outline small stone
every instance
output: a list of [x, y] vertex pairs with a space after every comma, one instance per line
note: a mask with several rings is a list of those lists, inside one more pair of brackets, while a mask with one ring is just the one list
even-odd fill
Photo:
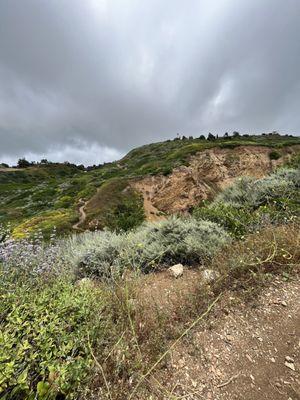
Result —
[[202, 278], [205, 282], [209, 284], [210, 283], [214, 281], [220, 276], [218, 272], [214, 270], [210, 269], [206, 269], [202, 271]]
[[294, 363], [290, 362], [287, 362], [286, 360], [285, 365], [285, 366], [293, 371], [295, 371], [295, 368]]
[[226, 339], [230, 342], [234, 341], [234, 337], [232, 335], [228, 334], [226, 335]]
[[250, 355], [246, 354], [246, 358], [251, 362], [253, 363], [254, 362], [252, 358], [251, 359]]
[[287, 303], [285, 301], [281, 301], [281, 305], [285, 307], [287, 307]]
[[272, 358], [270, 359], [272, 363], [275, 363], [275, 358]]
[[172, 277], [177, 278], [182, 276], [183, 274], [183, 265], [181, 264], [177, 264], [173, 266], [168, 269], [169, 272]]

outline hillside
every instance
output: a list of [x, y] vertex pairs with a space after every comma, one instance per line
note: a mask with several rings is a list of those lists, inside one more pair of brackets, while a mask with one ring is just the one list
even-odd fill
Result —
[[[299, 391], [299, 339], [300, 201], [299, 138], [272, 137], [238, 138], [235, 142], [188, 140], [159, 143], [136, 149], [118, 162], [86, 170], [69, 164], [34, 165], [24, 169], [3, 169], [1, 175], [5, 212], [1, 216], [6, 225], [0, 225], [0, 398], [10, 400], [76, 400], [107, 399], [111, 400], [216, 399], [264, 399], [297, 398]], [[161, 164], [150, 175], [149, 164]], [[83, 230], [99, 226], [113, 229]], [[186, 158], [173, 157], [183, 152]], [[140, 162], [146, 157], [149, 162]]]
[[[121, 160], [86, 170], [82, 170], [73, 165], [61, 164], [38, 165], [22, 169], [1, 168], [0, 173], [0, 224], [11, 224], [15, 237], [22, 237], [26, 232], [31, 233], [41, 231], [48, 237], [55, 226], [58, 233], [73, 232], [73, 226], [79, 230], [109, 227], [113, 229], [129, 229], [140, 224], [144, 219], [155, 220], [170, 214], [189, 211], [203, 200], [211, 198], [238, 176], [247, 175], [261, 177], [272, 171], [277, 166], [287, 163], [296, 158], [300, 151], [300, 138], [274, 135], [223, 138], [210, 141], [202, 139], [178, 139], [146, 145], [131, 151]], [[79, 212], [80, 206], [84, 212], [84, 219]]]

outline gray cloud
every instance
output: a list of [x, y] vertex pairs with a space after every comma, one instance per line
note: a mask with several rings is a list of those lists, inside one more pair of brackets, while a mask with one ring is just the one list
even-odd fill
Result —
[[227, 131], [259, 132], [276, 129], [291, 133], [300, 132], [300, 40], [300, 2], [296, 0], [170, 0], [143, 0], [53, 0], [45, 2], [41, 0], [1, 0], [0, 5], [0, 160], [11, 160], [24, 155], [38, 158], [46, 154], [51, 159], [93, 163], [118, 157], [132, 147], [149, 142], [175, 136], [177, 132], [197, 135], [210, 131], [221, 133]]

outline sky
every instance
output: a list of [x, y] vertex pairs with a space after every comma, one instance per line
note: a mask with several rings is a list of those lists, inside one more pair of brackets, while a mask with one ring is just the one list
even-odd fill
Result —
[[0, 0], [0, 162], [15, 163], [17, 159], [24, 156], [31, 161], [46, 158], [53, 161], [68, 161], [89, 165], [117, 159], [134, 147], [175, 137], [177, 133], [197, 136], [211, 132], [221, 134], [236, 130], [243, 133], [280, 132], [299, 135], [300, 129], [300, 0], [46, 0]]

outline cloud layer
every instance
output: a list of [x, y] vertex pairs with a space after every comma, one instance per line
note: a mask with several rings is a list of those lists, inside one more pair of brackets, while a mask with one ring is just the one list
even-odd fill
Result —
[[0, 160], [12, 161], [24, 155], [38, 158], [45, 155], [51, 160], [67, 160], [90, 164], [116, 158], [134, 146], [175, 136], [177, 132], [187, 135], [198, 135], [212, 131], [218, 133], [235, 130], [254, 132], [278, 130], [296, 134], [300, 131], [300, 23], [300, 2], [296, 0], [163, 0], [53, 0], [45, 2], [38, 0], [1, 0], [0, 5]]

